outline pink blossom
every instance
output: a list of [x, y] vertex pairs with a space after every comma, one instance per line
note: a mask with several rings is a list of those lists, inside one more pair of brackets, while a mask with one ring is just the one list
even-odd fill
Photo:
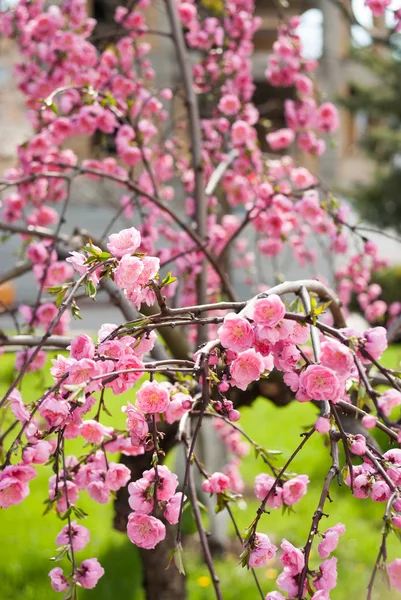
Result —
[[319, 365], [310, 365], [300, 374], [300, 384], [309, 399], [320, 400], [330, 400], [336, 403], [340, 390], [340, 385], [337, 377], [334, 371], [326, 367]]
[[70, 535], [72, 539], [72, 547], [75, 552], [82, 550], [89, 543], [90, 535], [88, 529], [85, 527], [76, 523], [76, 521], [71, 521], [71, 532], [70, 534], [68, 524], [65, 526], [58, 535], [56, 539], [56, 544], [60, 546], [69, 545], [70, 543]]
[[251, 550], [249, 558], [248, 563], [249, 568], [261, 567], [267, 565], [268, 561], [272, 559], [276, 555], [277, 547], [273, 544], [272, 544], [269, 538], [266, 534], [256, 533], [254, 541], [255, 546]]
[[89, 589], [93, 589], [97, 585], [98, 581], [104, 574], [104, 570], [96, 558], [91, 558], [83, 561], [77, 571], [77, 580], [83, 588]]
[[129, 499], [129, 504], [132, 509], [142, 514], [148, 514], [152, 512], [154, 505], [154, 494], [151, 488], [151, 483], [148, 479], [142, 478], [133, 482], [128, 485]]
[[179, 392], [173, 396], [168, 407], [165, 412], [164, 416], [167, 423], [171, 424], [181, 419], [182, 416], [192, 408], [192, 401], [190, 397], [186, 394]]
[[[157, 496], [158, 500], [169, 501], [174, 494], [178, 485], [178, 478], [176, 474], [171, 472], [166, 465], [159, 465], [158, 468], [158, 481]], [[155, 469], [151, 469], [143, 472], [143, 478], [152, 483], [155, 478]]]
[[229, 486], [229, 478], [221, 472], [216, 472], [211, 475], [209, 479], [205, 480], [202, 484], [203, 491], [210, 493], [221, 493], [226, 490]]
[[134, 512], [128, 516], [128, 520], [127, 531], [130, 541], [139, 547], [146, 549], [153, 549], [160, 542], [165, 539], [166, 532], [165, 525], [158, 519], [152, 516], [145, 515]]
[[[267, 474], [261, 473], [256, 476], [255, 480], [254, 491], [257, 498], [261, 501], [263, 501], [274, 485], [275, 479]], [[266, 503], [266, 505], [272, 508], [280, 508], [283, 502], [282, 495], [283, 495], [283, 491], [281, 487], [277, 485], [275, 488], [274, 492], [271, 493]]]
[[376, 425], [377, 421], [377, 417], [376, 417], [373, 415], [367, 414], [362, 418], [361, 422], [364, 427], [369, 430], [369, 429], [373, 429]]
[[254, 134], [254, 131], [246, 121], [242, 120], [237, 120], [233, 125], [231, 131], [231, 139], [233, 144], [237, 146], [238, 145], [244, 145], [247, 141], [251, 140]]
[[236, 352], [241, 352], [250, 348], [252, 345], [254, 338], [254, 333], [249, 321], [233, 313], [230, 313], [225, 316], [223, 324], [219, 329], [217, 333], [223, 346], [224, 347]]
[[279, 576], [276, 581], [279, 588], [288, 593], [290, 598], [296, 597], [298, 590], [298, 585], [297, 581], [291, 574], [284, 570]]
[[53, 450], [52, 444], [51, 444], [45, 440], [41, 440], [36, 443], [32, 445], [25, 447], [22, 453], [22, 458], [24, 463], [43, 464], [47, 462]]
[[142, 413], [128, 402], [128, 405], [122, 409], [127, 415], [127, 429], [131, 437], [131, 441], [134, 446], [139, 445], [143, 443], [149, 430], [147, 422]]
[[129, 468], [122, 464], [118, 463], [111, 463], [108, 470], [107, 470], [105, 483], [108, 488], [113, 491], [116, 491], [123, 487], [127, 484], [131, 477], [131, 473]]
[[369, 7], [373, 14], [373, 15], [377, 17], [383, 15], [387, 7], [391, 5], [391, 0], [365, 0], [365, 5]]
[[45, 419], [49, 427], [58, 427], [63, 424], [64, 424], [70, 413], [70, 407], [68, 402], [66, 401], [57, 400], [54, 396], [48, 396], [41, 404], [38, 410], [39, 414]]
[[298, 475], [283, 484], [283, 500], [286, 505], [291, 505], [295, 504], [306, 494], [307, 490], [307, 486], [309, 482], [309, 479], [307, 475]]
[[87, 488], [88, 493], [91, 499], [92, 499], [100, 504], [105, 504], [109, 502], [110, 498], [110, 490], [108, 486], [102, 481], [98, 480], [99, 481], [91, 481]]
[[378, 502], [385, 502], [390, 498], [391, 494], [391, 490], [387, 483], [382, 480], [377, 480], [372, 484], [371, 493], [371, 500]]
[[135, 287], [138, 283], [139, 278], [143, 270], [143, 262], [137, 257], [126, 254], [121, 259], [117, 267], [114, 272], [114, 280], [118, 286], [124, 289], [130, 289]]
[[295, 133], [292, 129], [284, 128], [275, 131], [267, 135], [266, 139], [270, 147], [275, 151], [280, 150], [286, 148], [294, 141], [295, 137]]
[[397, 406], [401, 405], [401, 392], [394, 389], [387, 389], [381, 396], [378, 400], [378, 405], [382, 412], [385, 416], [389, 416], [392, 410]]
[[122, 230], [119, 233], [110, 235], [109, 238], [109, 242], [107, 245], [108, 250], [115, 256], [118, 258], [124, 257], [122, 256], [132, 254], [137, 250], [141, 243], [141, 236], [138, 230], [133, 227]]
[[69, 348], [71, 357], [77, 360], [85, 358], [92, 359], [95, 353], [95, 346], [92, 340], [89, 336], [85, 334], [81, 334], [73, 339]]
[[221, 97], [218, 105], [218, 109], [224, 114], [230, 116], [236, 115], [240, 109], [240, 102], [237, 96], [233, 94], [226, 94]]
[[29, 420], [30, 413], [27, 407], [24, 403], [21, 396], [19, 390], [15, 389], [9, 395], [8, 405], [16, 419], [23, 423]]
[[[46, 353], [42, 350], [36, 353], [36, 349], [34, 348], [28, 350], [24, 350], [16, 353], [15, 369], [20, 371], [26, 363], [28, 365], [26, 371], [31, 372], [38, 371], [43, 368], [46, 362]], [[35, 353], [33, 360], [31, 358]]]
[[370, 329], [369, 329], [364, 332], [365, 344], [365, 350], [376, 360], [380, 359], [383, 353], [387, 348], [388, 345], [387, 340], [387, 333], [385, 327], [375, 327]]
[[177, 492], [167, 503], [164, 514], [164, 516], [170, 524], [176, 524], [178, 523], [181, 504], [182, 498], [182, 492]]
[[268, 593], [265, 598], [265, 600], [286, 600], [286, 599], [281, 593], [277, 591], [273, 591], [273, 592]]
[[321, 434], [325, 434], [329, 432], [330, 428], [330, 423], [329, 419], [322, 417], [318, 417], [314, 426], [317, 432]]
[[401, 559], [396, 559], [387, 565], [387, 571], [389, 578], [391, 587], [395, 589], [401, 593]]
[[240, 353], [236, 359], [232, 363], [230, 367], [230, 371], [233, 384], [240, 389], [246, 390], [248, 385], [254, 381], [258, 381], [260, 379], [260, 375], [265, 371], [265, 367], [262, 355], [252, 349], [250, 349]]
[[69, 584], [66, 578], [63, 573], [63, 570], [59, 567], [54, 567], [48, 574], [50, 578], [51, 587], [57, 592], [63, 592], [69, 589]]
[[305, 562], [304, 554], [299, 549], [295, 547], [289, 542], [284, 538], [281, 545], [283, 552], [280, 559], [285, 569], [290, 575], [294, 576], [300, 574], [303, 568], [304, 568]]
[[156, 381], [151, 382], [146, 380], [142, 385], [136, 396], [136, 401], [137, 407], [145, 413], [162, 413], [167, 409], [170, 401], [167, 389]]
[[320, 590], [328, 592], [336, 586], [337, 580], [337, 558], [333, 557], [325, 561], [320, 565], [320, 577], [314, 580], [314, 583], [316, 590]]
[[268, 327], [274, 327], [282, 320], [285, 314], [285, 306], [280, 297], [274, 293], [268, 296], [269, 297], [257, 299], [250, 309], [250, 316], [256, 324]]
[[320, 543], [318, 547], [318, 551], [320, 558], [326, 559], [337, 547], [340, 535], [345, 534], [345, 526], [341, 523], [339, 523], [334, 526], [326, 530], [323, 535], [323, 539]]
[[105, 437], [110, 437], [114, 429], [110, 427], [106, 427], [97, 421], [93, 420], [87, 420], [82, 423], [80, 430], [80, 434], [90, 443], [98, 444], [102, 442]]
[[364, 436], [360, 434], [357, 434], [351, 438], [351, 442], [350, 447], [352, 453], [356, 455], [364, 455], [367, 449], [366, 443], [366, 440]]
[[325, 340], [321, 345], [321, 364], [331, 369], [336, 373], [336, 375], [345, 378], [349, 377], [354, 365], [353, 356], [351, 352], [347, 347], [336, 340]]

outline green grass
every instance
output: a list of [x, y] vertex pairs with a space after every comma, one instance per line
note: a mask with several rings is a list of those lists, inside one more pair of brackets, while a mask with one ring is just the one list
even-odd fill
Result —
[[[20, 505], [0, 512], [0, 600], [51, 600], [62, 597], [50, 588], [47, 573], [55, 564], [49, 561], [55, 550], [55, 537], [63, 525], [54, 513], [42, 516], [50, 468], [39, 467], [39, 476], [31, 482], [31, 493], [28, 499]], [[332, 488], [332, 503], [328, 508], [329, 518], [323, 518], [322, 529], [341, 521], [346, 524], [347, 530], [338, 547], [339, 585], [331, 595], [332, 600], [361, 599], [366, 597], [366, 587], [379, 545], [384, 506], [367, 500], [354, 500], [346, 486], [339, 487], [335, 483]], [[141, 570], [136, 549], [123, 534], [113, 531], [111, 526], [113, 505], [101, 506], [89, 500], [86, 493], [82, 493], [78, 504], [90, 514], [85, 523], [91, 532], [91, 542], [79, 555], [79, 559], [97, 556], [107, 572], [94, 591], [80, 591], [80, 600], [107, 600], [119, 596], [129, 600], [144, 600], [141, 588]], [[309, 492], [296, 507], [292, 514], [274, 511], [262, 517], [259, 530], [267, 533], [278, 546], [283, 536], [299, 547], [305, 544], [313, 513], [317, 505], [323, 480], [330, 465], [329, 452], [323, 437], [316, 435], [311, 438], [301, 455], [294, 460], [291, 470], [308, 474], [311, 480]], [[312, 425], [316, 417], [314, 406], [294, 402], [289, 407], [277, 408], [263, 400], [258, 400], [253, 406], [242, 410], [241, 426], [258, 442], [269, 448], [283, 451], [276, 464], [281, 464], [291, 454], [299, 440], [299, 434]], [[229, 554], [216, 562], [225, 600], [249, 599], [258, 598], [251, 574], [238, 566], [239, 545], [232, 541]], [[185, 553], [190, 600], [208, 600], [214, 596], [208, 572], [197, 552], [195, 543], [191, 543]], [[245, 511], [235, 507], [234, 513], [242, 532], [251, 521], [259, 504], [251, 495], [255, 475], [264, 470], [262, 462], [251, 453], [244, 461], [242, 470], [247, 486]], [[125, 420], [119, 408], [132, 398], [132, 393], [116, 398], [108, 398], [107, 405], [114, 417], [103, 421], [121, 426]], [[257, 570], [265, 594], [274, 588], [274, 582], [279, 570], [279, 563], [272, 563], [269, 568]], [[22, 391], [25, 402], [40, 396], [40, 381], [34, 373], [25, 383]], [[10, 358], [1, 357], [0, 392], [4, 391], [11, 375]], [[397, 346], [389, 350], [385, 358], [386, 365], [397, 367], [401, 358], [401, 348]], [[375, 600], [391, 600], [398, 594], [388, 592], [379, 576]], [[401, 555], [401, 547], [393, 535], [389, 540], [389, 561]], [[78, 454], [80, 445], [69, 441], [68, 452]], [[312, 564], [317, 566], [319, 561], [315, 550], [312, 554]], [[386, 440], [380, 436], [380, 443], [385, 447]]]

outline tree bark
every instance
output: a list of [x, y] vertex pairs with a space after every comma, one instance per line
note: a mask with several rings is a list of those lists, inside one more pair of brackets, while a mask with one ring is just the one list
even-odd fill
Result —
[[[173, 562], [167, 570], [171, 557], [171, 553], [175, 546], [175, 540], [176, 528], [165, 521], [161, 516], [157, 515], [164, 523], [166, 527], [166, 537], [164, 541], [158, 544], [154, 550], [139, 549], [143, 572], [143, 585], [147, 600], [185, 600], [186, 594], [185, 576], [180, 574]], [[127, 486], [118, 491], [114, 506], [115, 510], [114, 519], [114, 528], [120, 531], [126, 532], [128, 516], [131, 511], [128, 501], [129, 494]], [[144, 470], [150, 469], [153, 450], [142, 455], [134, 457], [122, 455], [120, 461], [131, 470], [131, 480], [135, 481], [141, 477]], [[175, 444], [176, 426], [166, 426], [164, 430], [163, 449], [166, 454]], [[159, 430], [163, 429], [159, 425]]]

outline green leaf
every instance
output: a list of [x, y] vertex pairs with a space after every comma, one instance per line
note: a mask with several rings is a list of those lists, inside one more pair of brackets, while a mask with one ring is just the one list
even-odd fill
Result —
[[66, 287], [60, 291], [57, 296], [56, 299], [55, 303], [57, 308], [59, 308], [63, 301], [63, 300], [68, 288]]
[[180, 574], [185, 575], [185, 571], [183, 559], [183, 550], [181, 544], [177, 544], [174, 551], [174, 555], [173, 556], [174, 562]]
[[161, 283], [160, 286], [160, 288], [164, 287], [176, 281], [177, 279], [177, 278], [172, 276], [172, 272], [170, 271], [164, 278]]
[[80, 314], [80, 310], [74, 299], [71, 306], [72, 315], [74, 318], [82, 320], [82, 316]]
[[97, 290], [95, 286], [91, 280], [88, 280], [86, 284], [86, 290], [87, 294], [91, 299], [95, 299]]

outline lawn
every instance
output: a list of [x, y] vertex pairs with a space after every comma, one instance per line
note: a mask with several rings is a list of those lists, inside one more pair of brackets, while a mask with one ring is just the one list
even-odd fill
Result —
[[[61, 596], [50, 589], [47, 573], [55, 564], [49, 561], [55, 550], [55, 538], [61, 527], [61, 523], [53, 512], [42, 517], [50, 468], [39, 468], [39, 475], [31, 484], [31, 494], [23, 504], [0, 512], [0, 600], [53, 600]], [[329, 518], [323, 520], [322, 528], [343, 521], [348, 528], [336, 551], [339, 563], [339, 586], [331, 595], [332, 600], [361, 599], [366, 597], [366, 587], [379, 544], [384, 506], [367, 500], [354, 500], [345, 486], [339, 487], [334, 483]], [[113, 507], [95, 504], [83, 493], [78, 505], [89, 513], [85, 523], [91, 532], [91, 542], [80, 555], [80, 559], [97, 556], [107, 572], [94, 591], [80, 591], [79, 600], [108, 600], [115, 597], [123, 597], [127, 600], [142, 600], [140, 566], [136, 549], [123, 534], [113, 531], [111, 526]], [[317, 435], [312, 437], [290, 469], [296, 472], [308, 474], [311, 480], [310, 492], [296, 507], [295, 514], [273, 511], [262, 518], [259, 530], [269, 534], [278, 546], [284, 536], [297, 546], [304, 546], [309, 529], [311, 518], [317, 504], [323, 480], [330, 465], [330, 456], [323, 437]], [[294, 403], [285, 408], [277, 408], [263, 400], [258, 400], [253, 406], [242, 410], [241, 426], [258, 442], [269, 448], [283, 451], [276, 464], [281, 464], [292, 452], [299, 440], [299, 434], [312, 425], [316, 417], [314, 406]], [[230, 600], [258, 598], [251, 574], [237, 566], [240, 547], [232, 542], [228, 556], [216, 562], [224, 598]], [[186, 566], [189, 578], [189, 600], [208, 600], [214, 596], [207, 570], [194, 549], [196, 544], [192, 543], [186, 553]], [[247, 504], [246, 509], [235, 508], [234, 513], [242, 532], [251, 521], [259, 503], [252, 498], [252, 486], [255, 475], [263, 470], [263, 463], [251, 453], [244, 461], [242, 471], [248, 487], [245, 494]], [[109, 397], [107, 405], [114, 415], [108, 418], [103, 421], [121, 426], [125, 420], [119, 408], [132, 398], [132, 393], [116, 398]], [[279, 564], [272, 563], [267, 569], [260, 569], [258, 574], [265, 594], [274, 588], [274, 581], [279, 571]], [[34, 373], [25, 383], [22, 392], [25, 400], [32, 400], [40, 394], [38, 377]], [[1, 357], [0, 392], [4, 391], [11, 375], [11, 358]], [[398, 366], [401, 358], [401, 347], [392, 347], [384, 359], [389, 366]], [[395, 598], [398, 594], [388, 592], [379, 577], [375, 599], [388, 600]], [[401, 555], [401, 547], [393, 535], [389, 540], [389, 560]], [[69, 442], [69, 453], [79, 453], [79, 443]], [[311, 555], [315, 565], [319, 562], [315, 552]], [[380, 438], [383, 449], [387, 440]]]

